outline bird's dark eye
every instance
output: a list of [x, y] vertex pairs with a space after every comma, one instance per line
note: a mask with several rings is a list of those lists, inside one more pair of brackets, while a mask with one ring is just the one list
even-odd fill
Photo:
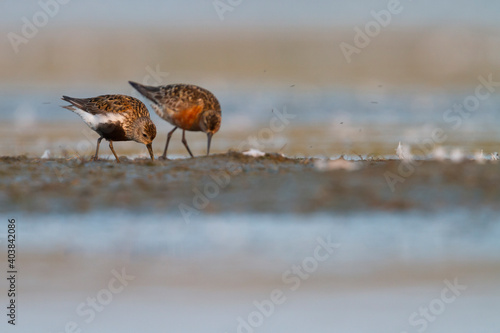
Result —
[[143, 134], [143, 137], [147, 138], [147, 135], [145, 134]]

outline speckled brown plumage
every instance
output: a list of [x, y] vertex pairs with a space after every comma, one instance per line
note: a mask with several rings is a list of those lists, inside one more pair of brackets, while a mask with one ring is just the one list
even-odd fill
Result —
[[220, 105], [216, 97], [209, 91], [199, 86], [187, 84], [177, 84], [155, 87], [142, 85], [131, 81], [129, 83], [145, 97], [152, 101], [152, 106], [154, 110], [159, 116], [175, 126], [173, 130], [169, 132], [164, 152], [161, 158], [166, 158], [167, 149], [172, 134], [178, 128], [183, 129], [182, 141], [186, 147], [190, 155], [193, 156], [189, 148], [185, 139], [185, 131], [202, 131], [206, 133], [208, 138], [207, 151], [208, 156], [212, 136], [219, 130], [221, 123], [221, 110]]
[[63, 107], [80, 115], [90, 128], [96, 131], [100, 136], [97, 143], [96, 153], [93, 159], [97, 159], [100, 141], [104, 138], [110, 142], [110, 148], [118, 162], [120, 162], [113, 148], [112, 141], [128, 141], [132, 140], [146, 145], [152, 159], [154, 159], [152, 148], [152, 142], [156, 135], [156, 128], [150, 117], [149, 112], [144, 104], [139, 100], [130, 96], [120, 95], [103, 95], [98, 97], [88, 98], [75, 98], [64, 96], [62, 99], [73, 105]]

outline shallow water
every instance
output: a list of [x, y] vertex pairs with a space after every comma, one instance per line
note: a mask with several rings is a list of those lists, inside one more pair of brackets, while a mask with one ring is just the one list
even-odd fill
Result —
[[[139, 329], [187, 332], [244, 332], [240, 318], [259, 317], [255, 302], [264, 304], [273, 290], [283, 291], [283, 303], [274, 305], [272, 311], [252, 328], [261, 332], [345, 331], [354, 332], [416, 332], [422, 328], [408, 319], [421, 307], [436, 303], [447, 283], [455, 281], [466, 288], [428, 323], [427, 332], [469, 332], [479, 328], [484, 332], [493, 332], [496, 324], [496, 302], [498, 298], [500, 266], [499, 247], [500, 225], [497, 214], [486, 210], [474, 212], [459, 210], [454, 212], [433, 214], [419, 213], [390, 214], [386, 213], [314, 214], [305, 216], [284, 214], [229, 214], [207, 215], [190, 225], [172, 214], [133, 214], [116, 211], [82, 214], [53, 214], [37, 215], [14, 213], [18, 225], [20, 278], [22, 282], [18, 326], [22, 331], [61, 332], [68, 322], [74, 322], [86, 332], [135, 332]], [[88, 305], [84, 315], [75, 311], [91, 297], [98, 299], [113, 277], [113, 270], [123, 270], [132, 278], [121, 292], [117, 293], [91, 318]], [[331, 254], [312, 265], [319, 239], [334, 244]], [[292, 265], [305, 265], [309, 274], [299, 280], [290, 280]]]
[[[133, 2], [113, 0], [105, 3], [94, 1], [88, 6], [78, 3], [73, 3], [69, 6], [62, 6], [66, 16], [56, 16], [50, 23], [59, 26], [71, 21], [75, 24], [87, 23], [90, 18], [101, 25], [127, 25], [131, 20], [141, 26], [155, 24], [192, 27], [193, 26], [249, 25], [254, 27], [258, 21], [263, 26], [311, 26], [353, 25], [365, 18], [371, 10], [379, 10], [387, 7], [387, 0], [360, 0], [353, 2], [333, 2], [325, 0], [317, 1], [313, 7], [300, 1], [275, 1], [271, 3], [262, 0], [258, 0], [244, 4], [240, 2], [229, 3], [231, 9], [226, 16], [225, 21], [221, 21], [218, 16], [213, 3], [200, 3], [199, 1], [167, 2], [156, 0], [145, 1], [139, 6]], [[397, 20], [395, 24], [439, 24], [456, 21], [471, 24], [497, 25], [498, 21], [495, 13], [499, 11], [498, 2], [491, 0], [483, 0], [472, 3], [465, 0], [445, 1], [441, 0], [433, 2], [433, 10], [429, 14], [428, 3], [424, 1], [412, 3], [408, 1], [401, 1], [402, 6], [409, 9], [403, 13], [401, 20]], [[11, 2], [3, 8], [10, 15], [5, 15], [5, 23], [13, 24], [19, 24], [20, 17], [33, 13], [37, 8], [34, 3]], [[116, 11], [116, 16], [105, 15], [112, 11]], [[190, 22], [186, 22], [186, 17], [191, 17]], [[449, 12], [452, 5], [454, 10]]]
[[292, 262], [307, 255], [318, 237], [329, 237], [340, 246], [335, 255], [335, 263], [344, 265], [355, 263], [367, 267], [371, 261], [381, 263], [393, 261], [432, 263], [448, 261], [500, 260], [500, 219], [498, 212], [485, 209], [471, 211], [458, 208], [454, 211], [430, 213], [412, 211], [395, 213], [380, 212], [329, 214], [203, 214], [189, 222], [176, 213], [131, 214], [120, 210], [80, 214], [41, 214], [10, 213], [18, 220], [18, 232], [23, 241], [23, 249], [28, 252], [48, 253], [61, 251], [86, 255], [98, 255], [115, 253], [136, 256], [169, 256], [173, 258], [234, 257], [250, 255], [262, 260]]
[[[500, 115], [496, 111], [500, 105], [500, 96], [494, 95], [482, 102], [475, 111], [453, 111], [454, 104], [464, 104], [469, 92], [417, 92], [409, 90], [389, 91], [376, 86], [368, 90], [330, 89], [301, 89], [297, 87], [259, 89], [251, 90], [229, 89], [215, 85], [213, 89], [221, 102], [223, 118], [221, 129], [214, 139], [213, 152], [225, 152], [229, 149], [239, 150], [253, 148], [271, 152], [279, 151], [291, 156], [336, 156], [342, 154], [354, 155], [359, 154], [392, 155], [399, 141], [410, 145], [421, 154], [423, 146], [428, 152], [436, 146], [444, 146], [449, 151], [457, 147], [470, 154], [483, 149], [486, 154], [495, 152], [500, 142], [500, 133], [497, 129], [500, 124]], [[63, 93], [72, 95], [66, 90], [35, 91], [28, 95], [15, 91], [0, 97], [0, 119], [2, 123], [0, 154], [40, 156], [47, 150], [51, 151], [53, 158], [63, 156], [65, 151], [70, 154], [91, 156], [98, 136], [86, 127], [78, 116], [59, 107], [65, 103], [58, 99]], [[151, 111], [152, 117], [158, 128], [158, 135], [154, 143], [157, 156], [162, 152], [167, 133], [172, 127]], [[206, 137], [200, 133], [187, 133], [188, 142], [198, 155], [203, 151], [206, 145]], [[117, 143], [117, 149], [125, 154], [136, 154], [145, 150], [143, 146], [135, 143]], [[186, 151], [175, 134], [171, 147], [172, 154], [184, 155]], [[79, 96], [96, 95], [90, 89], [73, 93]], [[103, 155], [109, 153], [107, 147], [102, 150]], [[438, 130], [439, 139], [433, 137]]]

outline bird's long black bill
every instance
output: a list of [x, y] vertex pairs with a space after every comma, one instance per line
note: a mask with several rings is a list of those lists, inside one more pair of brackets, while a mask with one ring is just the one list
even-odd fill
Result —
[[154, 155], [152, 147], [152, 144], [147, 144], [146, 146], [149, 152], [151, 159], [152, 160], [154, 161]]
[[213, 134], [214, 133], [207, 133], [208, 142], [207, 143], [207, 156], [209, 155], [211, 143], [212, 138]]

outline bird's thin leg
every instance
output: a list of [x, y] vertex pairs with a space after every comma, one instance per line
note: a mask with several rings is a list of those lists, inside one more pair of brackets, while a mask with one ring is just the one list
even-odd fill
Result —
[[169, 132], [167, 136], [167, 139], [164, 151], [162, 156], [161, 159], [166, 159], [167, 150], [168, 148], [169, 142], [173, 133], [178, 127], [174, 127], [174, 129]]
[[182, 143], [184, 144], [188, 151], [191, 157], [194, 157], [189, 147], [185, 138], [185, 130], [183, 130], [182, 139]]
[[109, 146], [116, 159], [119, 164], [120, 162], [120, 161], [117, 155], [114, 150], [113, 145], [111, 139], [109, 142]]
[[99, 148], [101, 142], [103, 138], [104, 137], [100, 137], [97, 141], [97, 145], [95, 154], [92, 158], [91, 156], [91, 161], [96, 161], [98, 160], [98, 156]]

